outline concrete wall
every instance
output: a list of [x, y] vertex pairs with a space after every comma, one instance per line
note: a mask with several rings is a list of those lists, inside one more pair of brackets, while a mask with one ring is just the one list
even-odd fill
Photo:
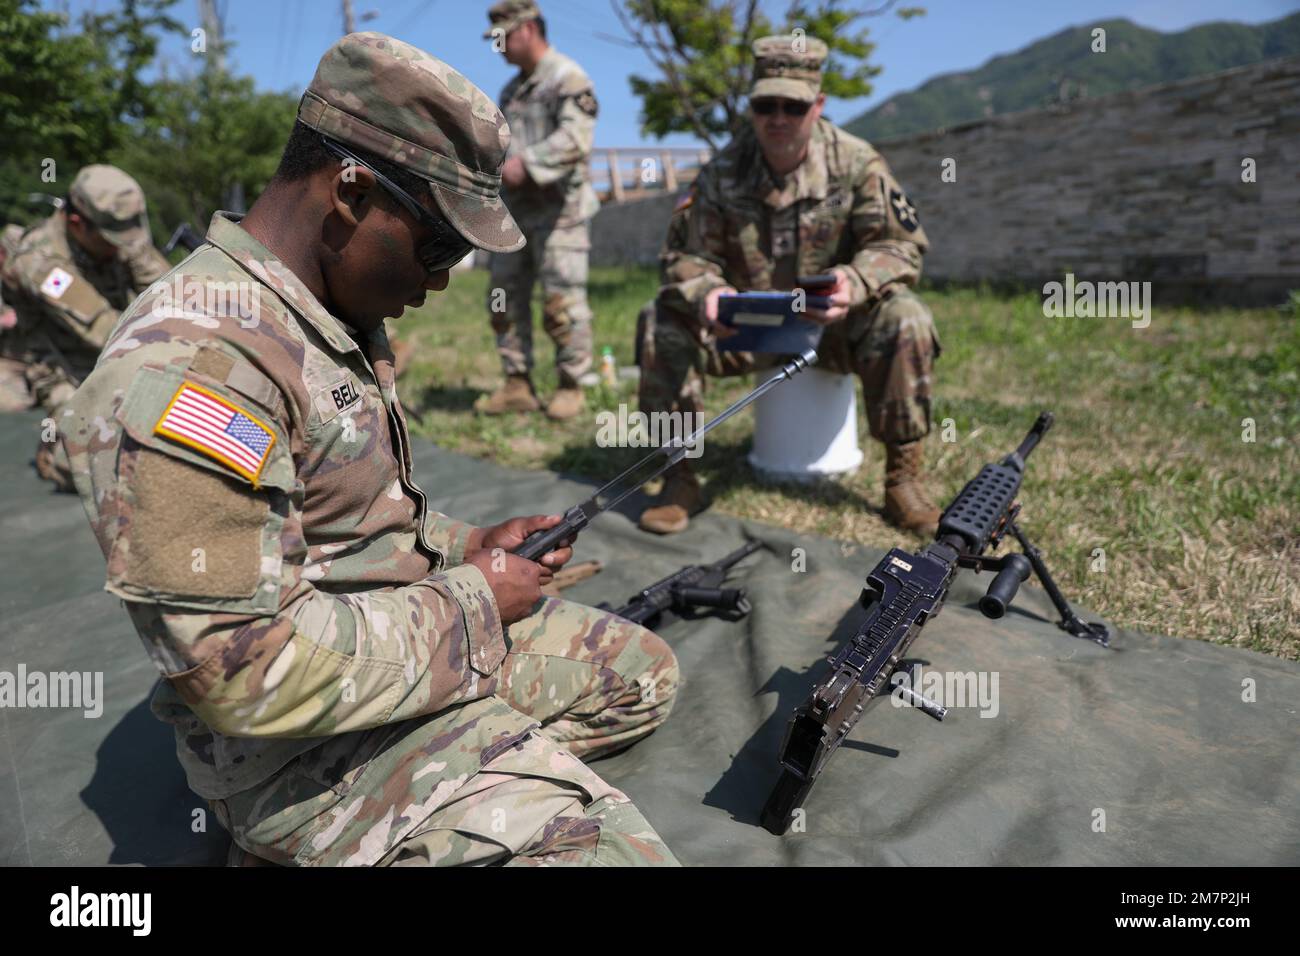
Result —
[[[878, 144], [919, 210], [932, 244], [924, 272], [930, 280], [1040, 283], [1073, 271], [1080, 280], [1152, 280], [1154, 294], [1188, 294], [1237, 300], [1274, 301], [1288, 288], [1300, 288], [1300, 58], [1286, 58], [1168, 85], [1070, 103], [1066, 107], [1009, 114], [948, 129]], [[655, 262], [673, 200], [664, 197], [602, 209], [593, 225], [593, 263]], [[955, 159], [956, 182], [942, 182], [943, 160]], [[1255, 183], [1242, 182], [1242, 161], [1255, 160]]]

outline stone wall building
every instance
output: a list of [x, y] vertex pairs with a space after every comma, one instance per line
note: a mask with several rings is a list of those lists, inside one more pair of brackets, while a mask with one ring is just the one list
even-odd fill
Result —
[[[1000, 116], [878, 144], [919, 210], [933, 244], [924, 271], [929, 281], [1040, 284], [1074, 273], [1077, 278], [1098, 281], [1151, 281], [1154, 295], [1264, 303], [1280, 301], [1289, 289], [1300, 289], [1300, 58], [1285, 58], [1165, 85]], [[603, 208], [593, 226], [593, 263], [655, 263], [672, 202], [670, 196]]]

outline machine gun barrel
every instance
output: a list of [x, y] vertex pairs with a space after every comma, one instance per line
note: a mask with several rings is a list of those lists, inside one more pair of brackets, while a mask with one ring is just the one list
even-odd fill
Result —
[[614, 507], [639, 488], [684, 459], [688, 450], [706, 434], [760, 397], [815, 363], [818, 355], [813, 349], [807, 349], [784, 365], [781, 371], [757, 387], [686, 438], [666, 443], [599, 489], [591, 498], [565, 512], [563, 520], [553, 528], [532, 533], [513, 553], [535, 562], [556, 547], [559, 542], [576, 535], [598, 515]]
[[1013, 454], [1023, 463], [1054, 423], [1054, 415], [1049, 411], [1042, 411], [1024, 439]]

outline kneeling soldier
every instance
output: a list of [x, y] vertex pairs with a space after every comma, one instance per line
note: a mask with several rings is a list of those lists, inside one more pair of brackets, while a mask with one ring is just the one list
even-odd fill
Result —
[[[65, 403], [93, 367], [120, 314], [148, 285], [166, 273], [170, 265], [151, 241], [143, 191], [134, 179], [116, 166], [92, 165], [79, 170], [59, 211], [26, 232], [18, 241], [5, 270], [18, 320], [5, 344], [6, 358], [23, 363], [32, 403], [41, 406], [57, 430]], [[62, 491], [73, 491], [71, 477], [52, 437], [44, 434], [35, 454], [38, 473]]]
[[[910, 288], [918, 280], [927, 240], [914, 210], [883, 159], [870, 145], [821, 119], [820, 71], [828, 50], [818, 39], [766, 36], [754, 43], [756, 80], [750, 96], [752, 122], [702, 170], [689, 195], [675, 210], [662, 257], [663, 285], [655, 303], [641, 314], [637, 344], [641, 371], [640, 404], [642, 412], [699, 411], [704, 375], [742, 375], [775, 359], [716, 349], [718, 296], [734, 291], [793, 290], [798, 276], [831, 272], [837, 277], [828, 309], [808, 309], [805, 317], [825, 324], [818, 366], [860, 376], [870, 433], [886, 446], [885, 516], [898, 527], [932, 534], [940, 514], [921, 486], [922, 440], [930, 429], [931, 368], [940, 348], [930, 312]], [[659, 501], [641, 515], [641, 527], [660, 533], [680, 532], [703, 502], [700, 484], [685, 461], [667, 478]]]
[[674, 857], [634, 806], [581, 762], [631, 745], [666, 719], [677, 685], [675, 655], [657, 635], [603, 612], [541, 595], [539, 589], [572, 554], [567, 542], [536, 563], [509, 554], [533, 530], [553, 526], [559, 516], [518, 518], [482, 529], [437, 513], [413, 479], [411, 446], [383, 322], [447, 286], [450, 268], [473, 246], [501, 252], [520, 248], [523, 238], [497, 193], [509, 132], [502, 115], [471, 82], [425, 52], [378, 33], [347, 35], [326, 53], [299, 106], [298, 119], [274, 179], [243, 220], [218, 212], [203, 247], [122, 316], [62, 431], [81, 496], [107, 560], [109, 591], [122, 598], [163, 680], [152, 704], [156, 714], [174, 725], [190, 786], [210, 803], [239, 846], [256, 857], [284, 864], [674, 863]]

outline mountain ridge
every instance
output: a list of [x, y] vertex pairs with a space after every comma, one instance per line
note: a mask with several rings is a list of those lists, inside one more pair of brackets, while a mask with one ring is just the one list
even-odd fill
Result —
[[[927, 81], [915, 89], [896, 95], [843, 125], [845, 130], [874, 142], [962, 124], [994, 116], [1177, 81], [1276, 58], [1300, 54], [1300, 12], [1267, 23], [1251, 25], [1219, 21], [1168, 33], [1140, 26], [1121, 17], [1066, 28], [1014, 52], [994, 56], [975, 69], [943, 74]], [[1106, 52], [1094, 54], [1092, 30], [1106, 30]]]

